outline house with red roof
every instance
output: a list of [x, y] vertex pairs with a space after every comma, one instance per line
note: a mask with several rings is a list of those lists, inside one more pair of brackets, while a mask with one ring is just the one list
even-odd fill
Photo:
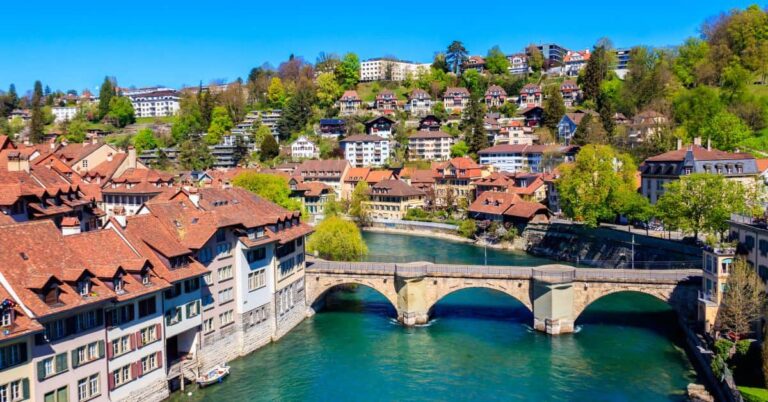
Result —
[[563, 99], [564, 105], [567, 107], [572, 107], [578, 103], [581, 97], [581, 91], [579, 87], [575, 81], [571, 80], [565, 80], [560, 86], [560, 92]]
[[485, 103], [488, 108], [495, 107], [501, 107], [505, 103], [507, 98], [507, 94], [505, 90], [501, 87], [497, 85], [492, 85], [488, 87], [485, 93], [484, 98]]
[[534, 84], [526, 84], [521, 90], [519, 96], [519, 107], [522, 109], [529, 109], [535, 107], [542, 107], [543, 96], [541, 86]]
[[377, 111], [382, 114], [387, 115], [391, 115], [395, 113], [398, 108], [397, 102], [397, 98], [393, 91], [386, 89], [384, 89], [377, 94], [374, 102], [374, 106]]
[[410, 93], [405, 108], [412, 116], [419, 117], [424, 117], [432, 113], [434, 102], [430, 94], [422, 89], [417, 88]]
[[496, 222], [502, 224], [507, 228], [514, 226], [519, 228], [523, 227], [529, 223], [548, 223], [551, 214], [545, 205], [535, 202], [526, 201], [516, 194], [489, 191], [483, 193], [470, 205], [468, 210], [470, 218], [479, 221]]
[[336, 102], [340, 115], [345, 116], [349, 116], [354, 115], [361, 110], [362, 100], [359, 96], [355, 90], [346, 90], [343, 94], [340, 99]]
[[415, 208], [423, 208], [426, 196], [424, 192], [409, 185], [404, 181], [393, 179], [384, 180], [370, 187], [369, 192], [370, 200], [364, 202], [371, 218], [389, 220], [400, 220], [404, 218], [408, 210]]
[[448, 87], [442, 97], [443, 105], [447, 114], [454, 116], [461, 116], [469, 102], [470, 98], [470, 94], [467, 88], [459, 87]]
[[434, 177], [435, 183], [435, 205], [439, 207], [444, 207], [450, 205], [457, 205], [462, 200], [470, 202], [474, 195], [473, 181], [491, 173], [486, 167], [478, 164], [468, 157], [457, 157], [445, 162], [433, 164]]

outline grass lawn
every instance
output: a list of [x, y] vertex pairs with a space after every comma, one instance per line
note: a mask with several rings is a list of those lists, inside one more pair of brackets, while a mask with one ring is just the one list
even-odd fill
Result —
[[762, 388], [758, 388], [739, 386], [738, 388], [744, 398], [745, 402], [768, 402], [768, 389]]
[[172, 123], [173, 121], [173, 116], [169, 116], [165, 117], [149, 117], [137, 118], [136, 121], [137, 124], [151, 124], [156, 122], [157, 121], [164, 123]]
[[755, 95], [760, 97], [764, 96], [768, 96], [768, 85], [749, 85], [747, 88], [749, 92]]
[[[387, 88], [387, 86], [381, 83], [358, 83], [356, 90], [359, 97], [365, 102], [370, 102], [374, 101], [377, 93], [374, 93], [374, 87], [378, 86], [379, 90], [377, 91], [379, 92]], [[409, 90], [402, 86], [397, 85], [394, 89], [391, 89], [395, 94], [398, 99], [402, 100], [406, 100]]]

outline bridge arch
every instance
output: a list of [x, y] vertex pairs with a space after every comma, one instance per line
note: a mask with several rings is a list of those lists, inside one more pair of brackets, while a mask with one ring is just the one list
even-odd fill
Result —
[[329, 290], [337, 286], [346, 285], [357, 285], [367, 287], [377, 292], [386, 298], [394, 309], [398, 311], [397, 294], [395, 287], [394, 280], [390, 278], [360, 277], [351, 276], [337, 277], [324, 275], [322, 276], [307, 274], [305, 280], [307, 290], [306, 295], [308, 306], [313, 306], [325, 296]]
[[428, 311], [432, 311], [435, 305], [442, 299], [451, 294], [467, 289], [486, 289], [493, 290], [511, 297], [524, 305], [529, 312], [533, 311], [530, 292], [530, 280], [470, 280], [457, 278], [458, 279], [448, 279], [433, 282], [433, 293], [428, 304]]
[[677, 301], [679, 298], [674, 296], [678, 288], [674, 285], [649, 286], [643, 285], [607, 283], [601, 283], [574, 283], [574, 290], [573, 313], [574, 321], [577, 321], [584, 311], [593, 303], [598, 300], [610, 295], [620, 293], [638, 293], [648, 295], [663, 302], [669, 306], [675, 311], [679, 312], [679, 307]]

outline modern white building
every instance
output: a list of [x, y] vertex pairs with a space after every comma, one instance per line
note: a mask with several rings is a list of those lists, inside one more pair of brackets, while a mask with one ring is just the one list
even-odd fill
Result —
[[342, 140], [340, 144], [346, 159], [353, 167], [381, 167], [389, 159], [390, 153], [390, 147], [389, 140], [375, 135], [355, 135]]
[[[546, 164], [556, 165], [563, 162], [572, 161], [580, 148], [573, 146], [543, 145], [499, 144], [482, 150], [478, 152], [479, 162], [482, 165], [489, 165], [494, 167], [497, 171], [542, 173], [549, 169]], [[544, 153], [551, 155], [553, 160], [544, 164]]]
[[381, 80], [396, 81], [404, 81], [409, 75], [413, 78], [416, 78], [422, 74], [430, 71], [431, 63], [415, 63], [408, 61], [403, 61], [395, 59], [383, 58], [375, 58], [360, 62], [360, 81], [377, 81]]
[[131, 101], [135, 114], [136, 118], [149, 117], [163, 117], [172, 116], [176, 114], [180, 107], [180, 101], [179, 93], [174, 90], [161, 90], [157, 91], [142, 93], [128, 96]]
[[319, 157], [319, 147], [316, 145], [305, 136], [301, 136], [295, 141], [291, 145], [291, 157], [295, 159], [314, 159]]
[[78, 107], [74, 106], [68, 106], [64, 107], [52, 107], [52, 113], [54, 116], [54, 121], [57, 123], [74, 119], [78, 112]]
[[442, 161], [450, 158], [450, 148], [455, 143], [455, 139], [450, 135], [441, 131], [425, 131], [419, 131], [410, 135], [408, 142], [408, 150], [409, 158], [413, 160], [418, 159], [436, 161]]

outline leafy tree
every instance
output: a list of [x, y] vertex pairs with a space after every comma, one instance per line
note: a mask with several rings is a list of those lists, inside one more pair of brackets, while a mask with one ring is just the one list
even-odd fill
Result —
[[270, 84], [268, 88], [267, 96], [267, 100], [270, 106], [271, 107], [281, 109], [284, 107], [287, 96], [286, 95], [286, 91], [280, 78], [278, 77], [273, 77]]
[[734, 100], [744, 93], [751, 78], [751, 73], [739, 63], [734, 61], [727, 66], [722, 72], [720, 84], [724, 92], [726, 99], [730, 100]]
[[465, 141], [462, 140], [457, 142], [450, 148], [450, 155], [452, 158], [455, 157], [461, 157], [466, 156], [469, 152], [469, 147]]
[[461, 65], [465, 62], [468, 57], [468, 51], [461, 42], [455, 40], [448, 46], [445, 57], [447, 63], [450, 67], [450, 71], [458, 75], [461, 71]]
[[70, 121], [66, 125], [65, 136], [66, 140], [70, 143], [81, 143], [85, 141], [87, 132], [87, 122], [82, 118], [77, 117]]
[[344, 89], [351, 89], [355, 87], [360, 77], [360, 62], [358, 56], [354, 53], [346, 53], [342, 59], [335, 72], [335, 76], [340, 86]]
[[360, 230], [356, 227], [354, 223], [343, 219], [337, 216], [330, 216], [322, 221], [316, 226], [315, 231], [310, 237], [307, 243], [307, 250], [311, 253], [316, 253], [319, 257], [327, 260], [340, 261], [357, 261], [363, 258], [368, 252], [367, 247], [362, 237]]
[[338, 216], [342, 214], [343, 210], [343, 205], [336, 199], [335, 195], [330, 195], [326, 201], [324, 205], [323, 214], [326, 218], [333, 216]]
[[561, 119], [565, 115], [566, 109], [562, 95], [558, 87], [553, 85], [546, 88], [546, 97], [543, 104], [544, 113], [543, 126], [555, 132]]
[[214, 159], [210, 152], [209, 148], [204, 144], [198, 136], [193, 135], [180, 144], [178, 160], [183, 169], [200, 171], [201, 170], [205, 170], [213, 166]]
[[215, 108], [216, 100], [215, 98], [208, 89], [203, 89], [201, 85], [197, 93], [197, 99], [196, 99], [201, 119], [201, 124], [202, 128], [201, 132], [206, 132], [211, 122], [213, 115], [213, 109]]
[[260, 161], [265, 162], [273, 159], [279, 155], [279, 145], [275, 139], [273, 135], [270, 134], [263, 137], [259, 150], [260, 154]]
[[457, 231], [460, 236], [467, 238], [472, 238], [477, 231], [477, 226], [474, 220], [470, 219], [465, 219], [460, 222]]
[[182, 95], [180, 102], [180, 109], [174, 120], [171, 130], [172, 137], [176, 143], [180, 143], [187, 139], [192, 134], [198, 134], [203, 132], [208, 128], [205, 125], [199, 105], [195, 97], [187, 95]]
[[319, 52], [315, 65], [315, 71], [322, 73], [333, 73], [338, 67], [341, 61], [337, 55], [333, 53]]
[[139, 130], [133, 138], [133, 144], [138, 154], [145, 150], [154, 149], [158, 147], [157, 142], [155, 138], [154, 133], [150, 128], [144, 128]]
[[369, 216], [367, 207], [365, 203], [370, 200], [370, 196], [368, 192], [368, 185], [366, 181], [361, 180], [356, 185], [351, 195], [349, 211], [349, 215], [355, 218], [360, 226], [366, 225]]
[[732, 331], [739, 336], [749, 335], [752, 324], [761, 318], [765, 305], [765, 285], [756, 272], [745, 260], [738, 258], [732, 264], [716, 319], [716, 326], [719, 330]]
[[727, 180], [720, 174], [696, 173], [681, 177], [681, 179], [666, 184], [663, 195], [659, 198], [656, 207], [659, 216], [667, 227], [684, 231], [698, 237], [700, 233], [721, 233], [728, 229], [727, 221], [732, 213], [749, 211], [747, 192], [742, 184], [734, 181]]
[[445, 53], [439, 52], [435, 54], [431, 68], [445, 72], [449, 72], [450, 68], [447, 62]]
[[600, 221], [613, 220], [620, 211], [623, 201], [628, 193], [636, 191], [634, 180], [636, 167], [629, 155], [617, 153], [611, 146], [590, 144], [583, 147], [577, 156], [574, 163], [561, 165], [561, 175], [556, 184], [560, 197], [562, 210], [567, 216], [593, 227]]
[[673, 70], [675, 74], [684, 86], [691, 88], [697, 84], [703, 82], [707, 82], [712, 74], [709, 64], [709, 60], [710, 49], [707, 42], [697, 38], [688, 38], [683, 45], [678, 48], [678, 54], [673, 63]]
[[431, 111], [432, 114], [436, 117], [442, 121], [443, 121], [447, 120], [448, 116], [443, 103], [442, 101], [438, 101], [433, 104]]
[[99, 94], [98, 121], [107, 116], [111, 109], [111, 101], [114, 96], [116, 96], [116, 91], [114, 87], [113, 80], [106, 76], [101, 86]]
[[478, 102], [473, 96], [469, 102], [465, 111], [466, 119], [462, 121], [465, 141], [466, 141], [469, 148], [469, 152], [474, 155], [481, 150], [488, 147], [488, 140], [484, 126], [484, 114], [483, 105]]
[[711, 139], [712, 144], [715, 148], [729, 151], [735, 149], [739, 143], [751, 136], [751, 130], [740, 118], [727, 111], [722, 111], [710, 117], [701, 128], [700, 135], [704, 138]]
[[134, 110], [129, 98], [121, 96], [114, 96], [110, 101], [109, 111], [106, 117], [111, 120], [115, 126], [121, 128], [127, 125], [135, 122], [135, 117]]
[[613, 137], [615, 128], [614, 116], [616, 112], [613, 101], [605, 92], [601, 91], [596, 101], [597, 110], [603, 127], [609, 137]]
[[464, 72], [461, 77], [461, 80], [463, 84], [470, 92], [474, 97], [479, 97], [483, 95], [485, 91], [487, 84], [484, 80], [484, 78], [476, 69], [471, 69]]
[[205, 142], [209, 145], [215, 145], [221, 142], [222, 138], [234, 125], [226, 109], [222, 106], [218, 106], [213, 109], [210, 126], [209, 126], [207, 134], [205, 137]]
[[648, 198], [635, 191], [623, 191], [618, 194], [617, 205], [617, 209], [619, 213], [627, 218], [629, 222], [637, 221], [646, 223], [646, 233], [648, 229], [647, 223], [653, 218], [655, 211]]
[[233, 185], [243, 188], [286, 209], [293, 211], [301, 210], [301, 205], [300, 201], [290, 198], [291, 191], [287, 179], [283, 176], [250, 172], [245, 172], [236, 176], [233, 180]]
[[571, 140], [571, 144], [575, 145], [598, 144], [606, 144], [608, 141], [608, 136], [605, 130], [597, 119], [593, 115], [592, 113], [586, 113], [577, 127]]
[[43, 91], [41, 81], [35, 81], [31, 104], [31, 115], [29, 129], [29, 138], [31, 142], [36, 144], [42, 142], [44, 137], [44, 127], [45, 123], [42, 108]]
[[721, 101], [717, 90], [711, 87], [702, 85], [689, 90], [683, 90], [678, 93], [673, 100], [673, 112], [675, 120], [684, 128], [690, 140], [693, 136], [698, 136], [707, 121], [725, 109], [725, 105]]
[[527, 47], [526, 52], [528, 59], [528, 65], [531, 70], [535, 73], [541, 72], [544, 67], [545, 62], [544, 57], [542, 53], [535, 44], [532, 44]]
[[506, 56], [500, 49], [498, 46], [495, 46], [489, 50], [485, 59], [486, 65], [486, 69], [493, 74], [505, 74], [508, 72], [509, 62]]
[[580, 79], [583, 90], [585, 100], [596, 100], [600, 93], [602, 81], [606, 78], [609, 71], [609, 60], [606, 53], [607, 51], [604, 46], [595, 46], [582, 75]]
[[342, 94], [343, 91], [341, 87], [338, 83], [333, 73], [320, 73], [316, 79], [317, 93], [317, 104], [322, 108], [328, 108], [332, 107]]

